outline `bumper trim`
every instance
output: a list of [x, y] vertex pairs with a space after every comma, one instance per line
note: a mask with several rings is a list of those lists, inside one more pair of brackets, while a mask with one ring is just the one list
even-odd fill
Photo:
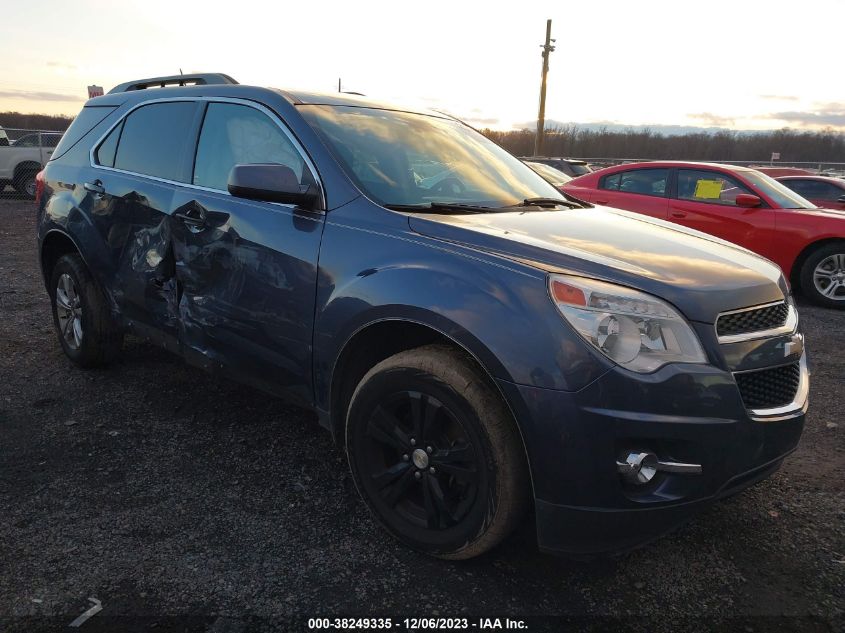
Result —
[[786, 457], [796, 449], [792, 448], [783, 454], [729, 480], [714, 494], [705, 497], [651, 507], [610, 508], [573, 506], [556, 504], [537, 499], [535, 503], [536, 511], [538, 545], [541, 552], [578, 558], [621, 554], [652, 542], [690, 520], [702, 509], [738, 493], [765, 479], [778, 470]]

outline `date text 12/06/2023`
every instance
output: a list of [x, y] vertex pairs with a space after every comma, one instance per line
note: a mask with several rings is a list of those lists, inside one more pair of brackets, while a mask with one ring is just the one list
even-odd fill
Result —
[[528, 630], [525, 620], [493, 617], [489, 618], [410, 618], [399, 619], [387, 618], [308, 618], [308, 629], [313, 630], [385, 630], [399, 629], [412, 631], [427, 630]]

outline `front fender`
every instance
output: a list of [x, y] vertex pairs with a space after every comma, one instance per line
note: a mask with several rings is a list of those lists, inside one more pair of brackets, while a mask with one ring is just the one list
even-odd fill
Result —
[[346, 342], [360, 329], [376, 322], [391, 319], [419, 323], [439, 331], [473, 354], [494, 378], [518, 384], [570, 391], [580, 390], [609, 368], [561, 318], [548, 296], [545, 274], [528, 266], [417, 234], [409, 229], [406, 215], [382, 209], [363, 199], [330, 213], [322, 242], [316, 313], [314, 347], [316, 399], [320, 409], [327, 406], [333, 368]]

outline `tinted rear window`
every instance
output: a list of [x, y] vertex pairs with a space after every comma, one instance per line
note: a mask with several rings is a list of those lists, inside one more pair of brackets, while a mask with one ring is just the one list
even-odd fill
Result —
[[668, 178], [668, 169], [662, 168], [648, 168], [620, 172], [602, 177], [599, 184], [599, 189], [665, 197]]
[[59, 142], [51, 158], [55, 159], [62, 155], [66, 152], [102, 121], [112, 112], [115, 110], [115, 106], [86, 106], [80, 112], [74, 120]]
[[114, 162], [115, 168], [131, 172], [179, 181], [188, 181], [191, 175], [185, 173], [185, 159], [196, 106], [195, 102], [179, 102], [157, 103], [140, 107], [125, 119]]
[[98, 164], [110, 167], [114, 167], [115, 157], [118, 142], [124, 123], [122, 120], [108, 135], [104, 141], [100, 144], [95, 153], [95, 159]]

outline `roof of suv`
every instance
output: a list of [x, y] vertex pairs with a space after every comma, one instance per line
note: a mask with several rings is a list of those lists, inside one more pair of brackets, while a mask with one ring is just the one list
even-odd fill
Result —
[[[447, 114], [406, 104], [397, 104], [371, 99], [364, 96], [347, 93], [325, 93], [283, 89], [239, 84], [227, 75], [217, 73], [155, 78], [126, 82], [117, 86], [105, 95], [91, 99], [85, 104], [94, 106], [121, 105], [129, 102], [138, 103], [149, 100], [174, 97], [227, 96], [241, 96], [247, 98], [253, 98], [268, 91], [281, 95], [293, 105], [324, 105], [362, 107], [418, 113], [443, 118], [452, 118]], [[186, 85], [179, 85], [179, 81], [184, 81]]]

